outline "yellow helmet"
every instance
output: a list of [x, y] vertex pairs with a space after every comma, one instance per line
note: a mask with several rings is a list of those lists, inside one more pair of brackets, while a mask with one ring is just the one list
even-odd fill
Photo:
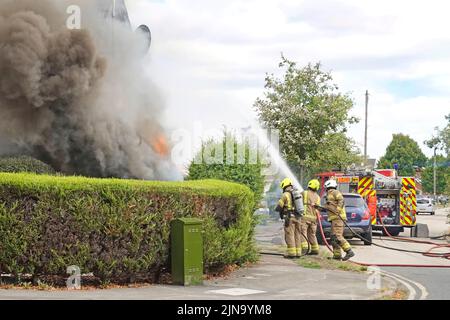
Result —
[[280, 187], [284, 190], [286, 187], [291, 186], [292, 186], [292, 180], [288, 178], [285, 178], [281, 183]]
[[320, 182], [316, 179], [314, 179], [310, 181], [309, 180], [308, 187], [309, 188], [316, 191], [320, 188]]

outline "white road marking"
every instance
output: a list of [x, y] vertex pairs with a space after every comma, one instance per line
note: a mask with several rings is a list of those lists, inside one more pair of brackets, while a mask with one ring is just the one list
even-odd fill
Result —
[[419, 299], [421, 300], [425, 300], [428, 295], [428, 290], [427, 292], [426, 287], [419, 283], [397, 274], [387, 272], [383, 270], [382, 272], [398, 278], [413, 284], [414, 285], [421, 291], [421, 295]]
[[255, 290], [243, 288], [229, 288], [231, 289], [211, 290], [206, 292], [208, 293], [212, 293], [228, 295], [233, 296], [241, 296], [254, 294], [265, 293], [265, 291]]
[[399, 282], [405, 286], [408, 289], [409, 293], [408, 300], [414, 300], [415, 296], [416, 296], [416, 290], [408, 283], [399, 278], [395, 275], [395, 276], [388, 273], [384, 271], [380, 271], [382, 274], [395, 280]]

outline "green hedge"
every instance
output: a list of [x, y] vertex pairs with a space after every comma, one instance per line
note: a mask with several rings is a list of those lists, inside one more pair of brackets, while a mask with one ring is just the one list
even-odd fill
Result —
[[174, 183], [111, 179], [94, 179], [78, 177], [58, 177], [41, 175], [0, 173], [0, 272], [17, 275], [23, 274], [60, 276], [65, 276], [67, 266], [78, 265], [83, 273], [92, 273], [104, 282], [126, 282], [136, 278], [153, 278], [169, 266], [170, 221], [179, 217], [198, 217], [204, 220], [205, 270], [229, 264], [239, 264], [255, 260], [256, 252], [253, 236], [254, 222], [252, 211], [254, 201], [252, 192], [246, 187], [238, 184], [214, 180], [194, 181]]
[[15, 173], [21, 173], [28, 172], [26, 173], [47, 174], [54, 174], [55, 170], [47, 164], [41, 161], [31, 157], [25, 156], [18, 157], [0, 157], [0, 172]]

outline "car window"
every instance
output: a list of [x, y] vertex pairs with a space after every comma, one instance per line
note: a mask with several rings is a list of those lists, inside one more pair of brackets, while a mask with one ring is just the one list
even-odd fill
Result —
[[[358, 196], [350, 196], [346, 195], [344, 196], [345, 206], [348, 207], [365, 207], [366, 205], [365, 201], [360, 197]], [[321, 204], [323, 207], [326, 203], [325, 198], [324, 196], [321, 200]]]
[[419, 204], [429, 204], [430, 201], [426, 199], [421, 199], [416, 202]]
[[344, 197], [345, 201], [345, 206], [352, 207], [363, 207], [365, 206], [365, 202], [361, 197], [357, 197], [349, 196], [351, 197], [346, 196]]

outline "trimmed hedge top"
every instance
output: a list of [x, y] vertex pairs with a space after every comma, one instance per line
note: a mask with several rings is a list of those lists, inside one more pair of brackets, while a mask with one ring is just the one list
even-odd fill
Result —
[[0, 173], [0, 273], [43, 275], [65, 277], [67, 266], [77, 265], [83, 273], [92, 273], [104, 282], [128, 282], [139, 277], [156, 281], [162, 270], [169, 267], [170, 222], [174, 219], [185, 217], [198, 217], [204, 221], [204, 259], [205, 269], [256, 260], [256, 249], [253, 237], [255, 222], [253, 215], [254, 198], [250, 189], [240, 184], [215, 180], [203, 180], [183, 182], [164, 182], [110, 179], [94, 179], [82, 177], [66, 177], [26, 174]]
[[189, 192], [200, 195], [233, 196], [233, 195], [251, 193], [249, 189], [241, 184], [212, 179], [180, 182], [147, 181], [141, 180], [113, 179], [108, 179], [92, 178], [73, 176], [62, 176], [38, 175], [27, 173], [0, 173], [0, 185], [4, 185], [13, 186], [19, 189], [49, 189], [56, 188], [66, 190], [78, 191], [87, 190], [98, 190], [102, 188], [115, 189], [125, 189], [130, 188], [136, 191], [140, 190], [151, 191], [156, 190], [160, 192]]

